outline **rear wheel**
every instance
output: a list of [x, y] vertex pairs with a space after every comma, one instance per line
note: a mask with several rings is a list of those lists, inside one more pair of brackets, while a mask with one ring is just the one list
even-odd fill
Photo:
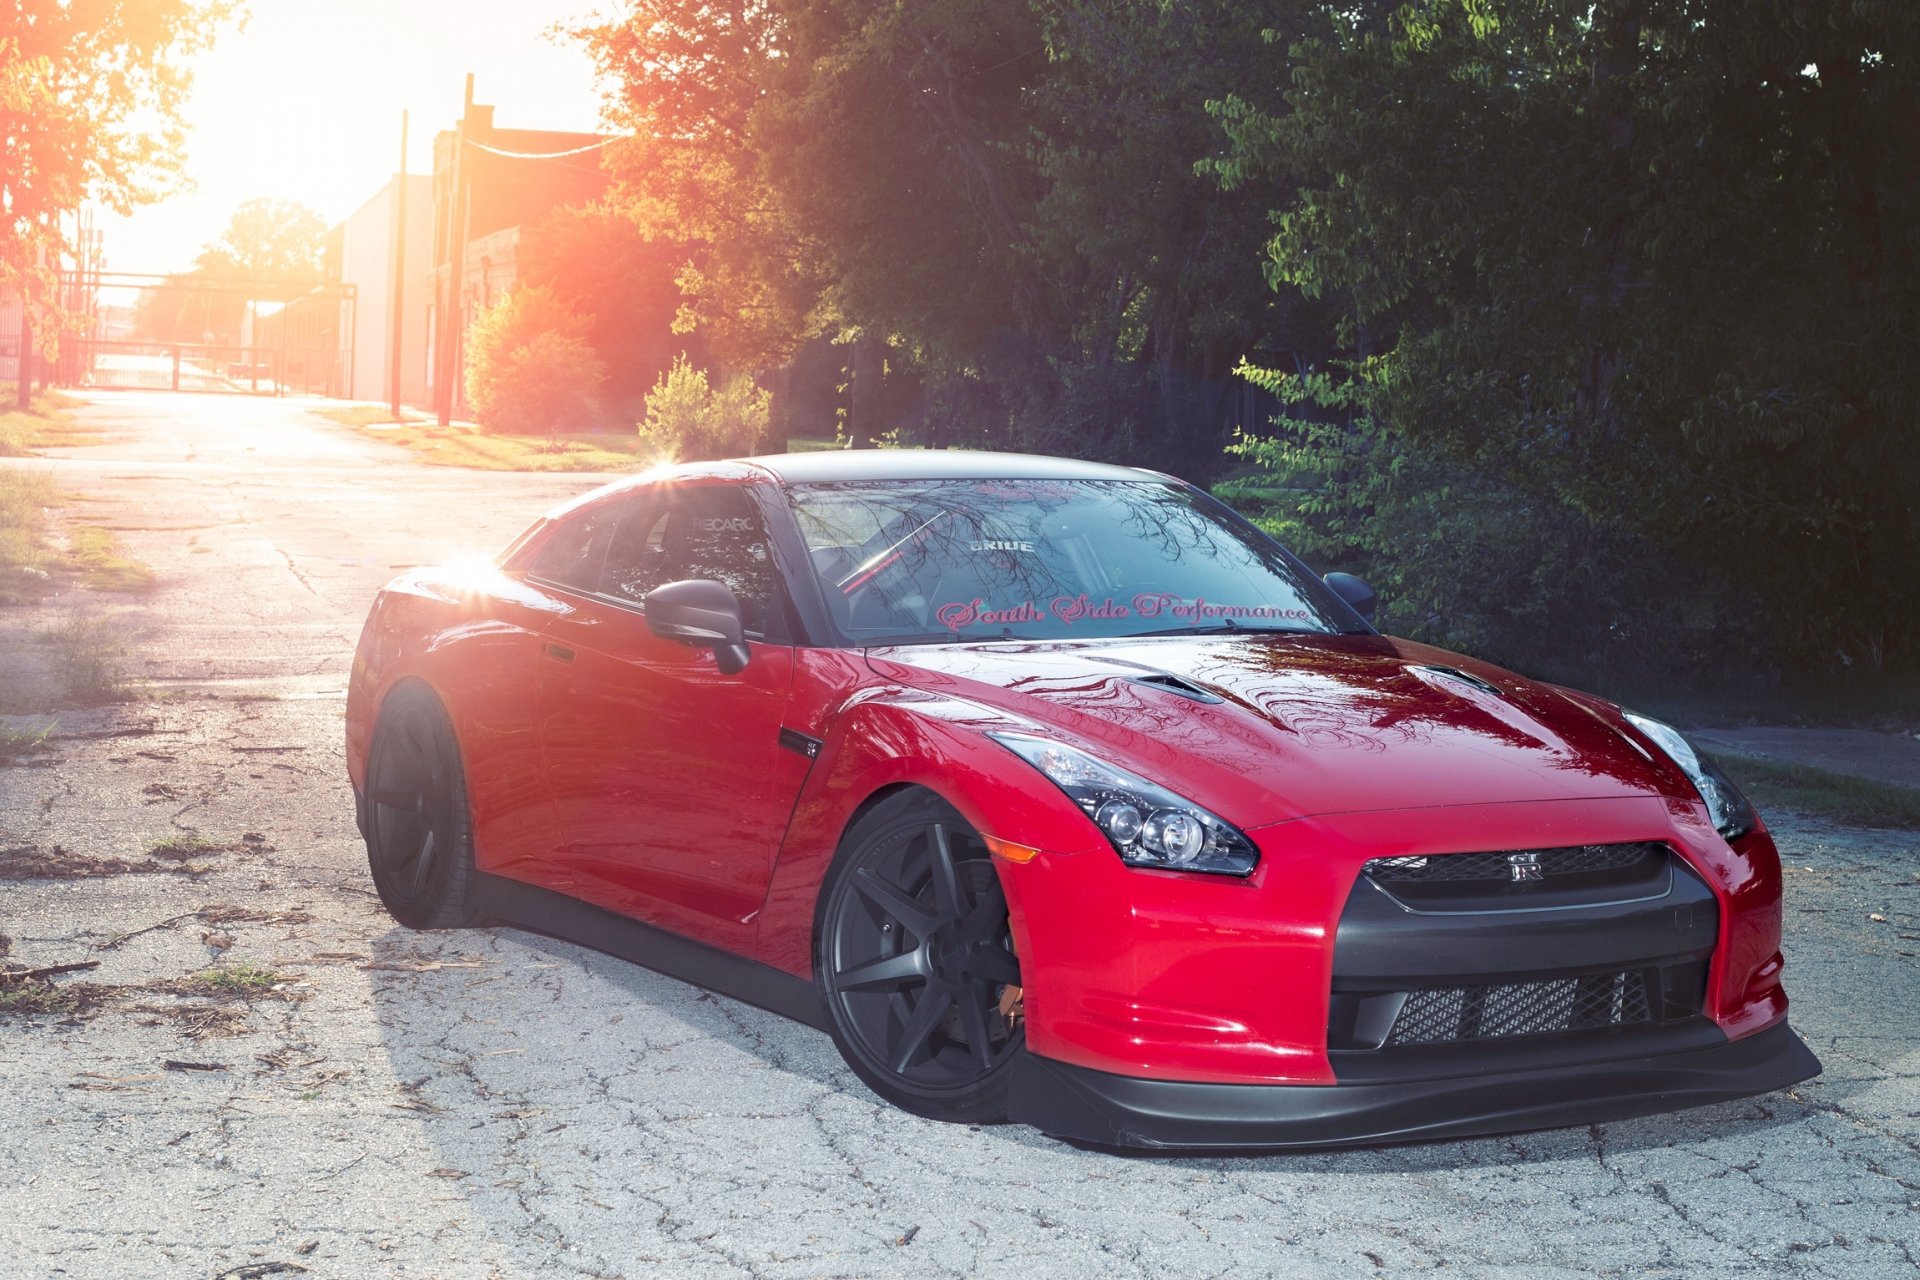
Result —
[[913, 790], [883, 802], [853, 828], [823, 885], [816, 931], [815, 972], [836, 1046], [863, 1081], [889, 1102], [925, 1117], [960, 1122], [996, 1122], [1006, 1119], [1008, 1068], [1024, 1040], [1020, 1019], [1021, 976], [1010, 933], [1006, 898], [984, 843], [957, 812], [931, 793]]
[[474, 872], [466, 788], [457, 744], [450, 721], [439, 699], [423, 684], [407, 684], [390, 693], [381, 710], [368, 756], [365, 835], [373, 881], [383, 904], [400, 924], [419, 929], [459, 927], [477, 922], [472, 896]]

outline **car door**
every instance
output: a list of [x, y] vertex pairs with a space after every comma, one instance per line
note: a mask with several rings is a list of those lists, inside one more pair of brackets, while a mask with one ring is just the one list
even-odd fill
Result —
[[[809, 760], [778, 745], [793, 668], [793, 649], [784, 641], [786, 612], [758, 507], [742, 484], [717, 482], [646, 488], [610, 503], [591, 590], [558, 591], [565, 604], [543, 633], [539, 695], [543, 753], [560, 832], [559, 853], [582, 898], [689, 936], [739, 950], [749, 947], [781, 834]], [[648, 629], [642, 600], [654, 587], [686, 579], [720, 580], [740, 599], [751, 657], [743, 671], [722, 675], [711, 650], [656, 636]]]

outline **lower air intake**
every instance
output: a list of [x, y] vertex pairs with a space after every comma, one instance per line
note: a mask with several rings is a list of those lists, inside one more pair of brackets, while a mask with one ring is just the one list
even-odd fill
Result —
[[1553, 1034], [1648, 1023], [1653, 1020], [1645, 971], [1635, 970], [1520, 983], [1411, 990], [1385, 1042], [1389, 1046], [1419, 1045]]

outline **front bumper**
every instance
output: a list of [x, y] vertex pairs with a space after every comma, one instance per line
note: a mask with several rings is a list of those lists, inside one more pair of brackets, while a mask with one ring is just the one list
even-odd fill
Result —
[[1056, 1137], [1100, 1146], [1186, 1150], [1311, 1148], [1459, 1138], [1609, 1121], [1747, 1097], [1791, 1086], [1819, 1074], [1820, 1062], [1785, 1023], [1740, 1040], [1653, 1055], [1394, 1081], [1293, 1086], [1177, 1082], [1116, 1075], [1025, 1053], [1014, 1062], [1009, 1117]]

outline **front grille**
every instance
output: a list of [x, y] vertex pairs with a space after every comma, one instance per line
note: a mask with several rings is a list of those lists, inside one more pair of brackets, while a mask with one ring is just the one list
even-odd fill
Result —
[[1526, 851], [1447, 854], [1373, 859], [1365, 864], [1364, 871], [1379, 883], [1412, 885], [1480, 881], [1506, 883], [1515, 881], [1515, 860], [1530, 860], [1538, 867], [1541, 879], [1645, 869], [1665, 856], [1665, 847], [1653, 841]]
[[1633, 970], [1509, 984], [1422, 989], [1409, 992], [1386, 1040], [1387, 1046], [1421, 1045], [1563, 1033], [1653, 1022], [1645, 970]]

